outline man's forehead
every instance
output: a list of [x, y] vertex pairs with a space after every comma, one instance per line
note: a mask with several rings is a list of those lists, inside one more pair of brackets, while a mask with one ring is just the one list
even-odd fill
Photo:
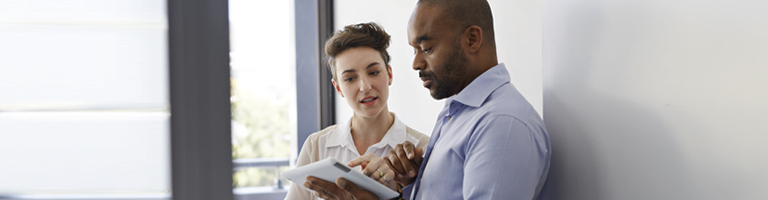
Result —
[[[407, 30], [409, 43], [416, 44], [421, 41], [418, 39], [427, 39], [430, 37], [430, 33], [434, 31], [435, 26], [441, 22], [438, 20], [440, 12], [440, 9], [436, 9], [436, 6], [430, 6], [418, 5], [414, 10], [409, 21]], [[428, 38], [423, 38], [426, 36]]]

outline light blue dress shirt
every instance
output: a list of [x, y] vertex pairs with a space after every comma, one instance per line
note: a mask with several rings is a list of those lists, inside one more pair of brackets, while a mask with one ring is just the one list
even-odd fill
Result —
[[447, 99], [433, 130], [418, 177], [412, 184], [404, 188], [404, 199], [499, 199], [531, 200], [537, 197], [547, 177], [550, 159], [550, 144], [543, 122], [535, 110], [510, 82], [510, 76], [503, 63], [481, 74], [459, 93]]

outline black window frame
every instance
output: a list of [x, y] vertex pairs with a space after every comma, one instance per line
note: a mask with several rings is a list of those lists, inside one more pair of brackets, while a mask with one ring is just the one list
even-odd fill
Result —
[[233, 192], [231, 136], [230, 74], [228, 1], [212, 0], [167, 0], [168, 21], [169, 63], [171, 127], [171, 177], [172, 199], [187, 200], [233, 199]]

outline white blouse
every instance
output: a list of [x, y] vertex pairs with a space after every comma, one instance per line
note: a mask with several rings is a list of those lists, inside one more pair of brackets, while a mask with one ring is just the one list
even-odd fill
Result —
[[[378, 157], [383, 157], [387, 155], [389, 151], [393, 149], [399, 144], [408, 141], [416, 145], [417, 147], [426, 148], [429, 141], [429, 137], [407, 126], [395, 115], [393, 124], [381, 140], [380, 142], [372, 145], [363, 153], [358, 152], [351, 135], [350, 123], [351, 119], [341, 124], [330, 126], [318, 132], [313, 133], [308, 137], [303, 146], [295, 167], [301, 166], [327, 158], [332, 157], [345, 164], [358, 157], [365, 154], [372, 153]], [[313, 195], [310, 191], [292, 182], [285, 200], [292, 200], [319, 199]], [[360, 165], [352, 169], [360, 170]]]

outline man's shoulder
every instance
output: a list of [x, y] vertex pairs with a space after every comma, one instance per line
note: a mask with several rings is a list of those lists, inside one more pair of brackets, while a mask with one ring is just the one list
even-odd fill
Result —
[[508, 83], [501, 86], [492, 92], [480, 107], [479, 110], [490, 115], [499, 115], [510, 116], [519, 119], [528, 119], [533, 116], [538, 117], [538, 114], [533, 107], [511, 83]]
[[[540, 144], [548, 144], [548, 135], [542, 119], [538, 113], [528, 101], [516, 90], [512, 84], [506, 84], [496, 89], [486, 100], [477, 111], [482, 115], [475, 124], [476, 127], [482, 126], [484, 127], [476, 130], [497, 130], [487, 134], [503, 134], [502, 129], [517, 130], [515, 133], [527, 133], [532, 135]], [[543, 149], [545, 147], [549, 145], [542, 145]], [[521, 125], [519, 126], [509, 126], [511, 125]]]
[[485, 100], [482, 105], [473, 111], [473, 116], [469, 119], [474, 119], [473, 126], [478, 127], [486, 127], [478, 130], [493, 128], [484, 126], [490, 126], [494, 127], [499, 126], [506, 127], [512, 124], [519, 124], [525, 126], [529, 131], [539, 133], [545, 134], [546, 130], [542, 119], [538, 113], [533, 107], [517, 90], [510, 82], [495, 89]]

